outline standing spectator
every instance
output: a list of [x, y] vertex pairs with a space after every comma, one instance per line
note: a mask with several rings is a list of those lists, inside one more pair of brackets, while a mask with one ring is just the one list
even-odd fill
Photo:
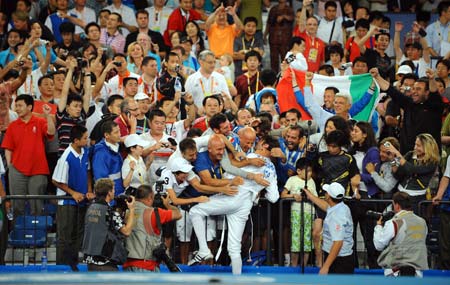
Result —
[[167, 28], [164, 33], [164, 38], [166, 46], [172, 46], [170, 40], [170, 36], [176, 31], [183, 32], [185, 28], [187, 22], [191, 20], [195, 21], [200, 20], [206, 20], [206, 18], [202, 18], [202, 16], [196, 11], [192, 9], [192, 0], [181, 0], [179, 8], [174, 10], [169, 17], [168, 22]]
[[204, 98], [218, 93], [223, 94], [230, 97], [225, 77], [221, 74], [215, 71], [214, 72], [215, 64], [215, 57], [214, 53], [208, 50], [200, 52], [199, 57], [200, 69], [195, 73], [188, 77], [185, 85], [186, 91], [193, 95], [194, 100], [194, 104], [199, 108], [198, 113], [202, 114], [203, 109], [202, 103]]
[[70, 265], [77, 262], [78, 256], [78, 252], [81, 248], [84, 229], [84, 218], [87, 207], [87, 201], [94, 198], [92, 187], [92, 178], [90, 173], [89, 152], [87, 147], [88, 139], [88, 133], [86, 128], [82, 126], [76, 125], [70, 129], [70, 144], [65, 150], [59, 159], [52, 178], [53, 183], [57, 188], [57, 196], [65, 196], [69, 195], [73, 199], [58, 200], [57, 221], [57, 231], [58, 241], [56, 263]]
[[134, 99], [126, 99], [122, 101], [120, 106], [121, 114], [113, 121], [118, 125], [120, 129], [121, 142], [123, 142], [128, 135], [136, 133], [136, 117], [140, 114], [139, 109], [137, 104]]
[[337, 18], [337, 5], [335, 1], [327, 1], [325, 4], [325, 13], [324, 17], [320, 20], [318, 28], [317, 35], [325, 44], [329, 44], [333, 45], [338, 44], [343, 45], [343, 36], [341, 24], [342, 24], [342, 18]]
[[389, 85], [389, 83], [380, 76], [376, 68], [373, 68], [369, 71], [380, 86], [381, 90], [385, 90], [394, 102], [398, 103], [404, 111], [403, 120], [403, 126], [400, 131], [400, 149], [403, 154], [413, 149], [417, 136], [422, 133], [427, 133], [431, 134], [437, 143], [439, 149], [441, 144], [441, 133], [442, 119], [441, 119], [443, 108], [441, 96], [437, 93], [437, 89], [433, 71], [429, 69], [426, 73], [428, 78], [421, 78], [415, 82], [411, 97], [407, 96], [395, 88]]
[[141, 185], [150, 185], [151, 182], [147, 173], [149, 164], [147, 166], [142, 157], [143, 149], [147, 147], [149, 143], [136, 134], [130, 134], [125, 138], [124, 143], [128, 154], [123, 164], [121, 169], [123, 182], [125, 188], [131, 187], [137, 189]]
[[263, 26], [262, 17], [263, 9], [266, 8], [270, 8], [271, 4], [271, 0], [240, 0], [235, 2], [238, 4], [239, 10], [239, 15], [241, 20], [243, 21], [248, 17], [256, 17], [257, 21], [257, 34], [256, 36], [261, 39], [262, 37], [262, 30]]
[[427, 36], [426, 37], [428, 44], [430, 47], [430, 52], [432, 56], [446, 56], [441, 49], [443, 48], [448, 51], [450, 43], [449, 44], [450, 38], [448, 37], [450, 26], [450, 1], [441, 1], [438, 6], [438, 12], [439, 18], [434, 22], [429, 25], [426, 29]]
[[258, 38], [255, 36], [258, 23], [257, 19], [254, 17], [248, 17], [244, 19], [244, 34], [238, 38], [235, 39], [233, 49], [233, 58], [235, 65], [235, 76], [237, 77], [248, 70], [245, 61], [244, 62], [245, 55], [248, 51], [253, 50], [257, 51], [262, 57], [264, 54], [264, 44], [261, 38]]
[[120, 23], [120, 27], [125, 28], [120, 31], [125, 38], [129, 33], [134, 32], [138, 29], [136, 27], [137, 25], [135, 15], [133, 9], [124, 5], [123, 6], [122, 0], [112, 0], [112, 4], [106, 7], [105, 9], [108, 9], [112, 14], [116, 13], [121, 16]]
[[120, 14], [113, 12], [108, 17], [106, 28], [101, 28], [100, 43], [111, 47], [115, 53], [123, 53], [125, 49], [125, 43], [126, 41], [124, 36], [120, 33], [118, 29], [122, 22], [122, 17]]
[[[44, 105], [43, 109], [45, 119], [39, 118], [32, 114], [34, 103], [33, 97], [24, 94], [17, 97], [15, 101], [15, 109], [19, 117], [19, 119], [11, 123], [2, 143], [2, 149], [4, 147], [7, 164], [9, 168], [9, 179], [11, 194], [26, 195], [43, 195], [47, 186], [47, 177], [49, 170], [45, 153], [45, 139], [52, 139], [55, 133], [55, 126], [50, 114], [51, 110], [49, 106]], [[31, 215], [39, 215], [43, 206], [43, 200], [35, 200], [30, 201], [31, 207]], [[13, 206], [16, 214], [24, 214], [24, 200], [13, 201]]]
[[255, 94], [263, 88], [263, 84], [261, 83], [260, 78], [259, 66], [262, 60], [261, 56], [258, 52], [254, 50], [249, 50], [245, 55], [244, 61], [247, 67], [247, 72], [241, 75], [237, 78], [235, 83], [238, 94], [234, 98], [236, 105], [240, 108], [244, 108], [249, 98], [250, 97]]
[[158, 32], [162, 35], [163, 35], [167, 28], [168, 24], [168, 20], [173, 10], [165, 5], [166, 0], [154, 0], [153, 6], [145, 9], [148, 13], [149, 22], [148, 27], [149, 29], [153, 31]]
[[81, 20], [83, 25], [77, 25], [75, 30], [75, 34], [80, 34], [84, 32], [84, 29], [88, 23], [95, 22], [97, 17], [95, 12], [92, 8], [86, 7], [86, 0], [74, 0], [75, 7], [67, 12], [70, 14], [76, 15], [77, 18]]
[[[156, 88], [156, 80], [158, 72], [157, 62], [154, 58], [149, 56], [145, 56], [142, 61], [141, 67], [142, 71], [142, 74], [138, 81], [138, 92], [145, 93], [148, 97], [150, 105], [157, 102], [158, 96], [158, 92]], [[136, 97], [135, 100], [139, 100]], [[146, 114], [148, 110], [144, 113]]]
[[315, 196], [308, 190], [303, 190], [306, 194], [307, 198], [317, 205], [321, 210], [326, 211], [326, 215], [323, 228], [323, 249], [325, 257], [325, 261], [320, 269], [319, 274], [353, 274], [354, 270], [353, 253], [353, 223], [349, 207], [343, 201], [345, 190], [341, 183], [335, 182], [321, 186], [326, 192], [325, 197], [325, 201]]
[[395, 176], [399, 181], [398, 190], [401, 192], [406, 192], [410, 197], [413, 209], [416, 214], [419, 212], [419, 202], [426, 200], [427, 191], [431, 191], [428, 187], [430, 181], [435, 174], [440, 160], [438, 145], [434, 139], [430, 134], [424, 133], [418, 135], [415, 141], [414, 151], [410, 151], [403, 155], [392, 145], [390, 145], [387, 150], [394, 154], [395, 158], [393, 169]]
[[307, 61], [308, 65], [308, 71], [314, 72], [318, 71], [319, 67], [324, 63], [325, 59], [325, 43], [321, 39], [317, 37], [317, 34], [319, 22], [317, 18], [313, 16], [307, 17], [306, 10], [306, 4], [308, 0], [304, 0], [304, 8], [302, 8], [298, 25], [294, 29], [293, 36], [303, 38], [305, 41], [305, 48], [304, 55]]
[[124, 192], [124, 189], [121, 174], [121, 169], [123, 162], [123, 160], [119, 152], [120, 132], [119, 126], [111, 120], [104, 123], [102, 127], [102, 130], [104, 138], [94, 146], [92, 161], [92, 165], [94, 181], [96, 181], [102, 178], [110, 178], [114, 183], [114, 192], [118, 195]]
[[152, 45], [157, 44], [160, 52], [159, 56], [164, 57], [165, 55], [166, 47], [164, 43], [164, 39], [160, 33], [153, 31], [149, 28], [149, 13], [145, 10], [140, 10], [136, 12], [136, 21], [138, 30], [127, 35], [126, 39], [125, 50], [127, 50], [130, 44], [136, 41], [139, 33], [143, 33], [147, 34], [150, 38]]
[[[207, 34], [210, 49], [215, 55], [217, 59], [224, 54], [233, 54], [233, 44], [235, 39], [240, 33], [243, 28], [243, 25], [236, 13], [236, 3], [235, 6], [231, 7], [224, 8], [223, 5], [219, 6], [215, 11], [215, 12], [210, 15], [205, 23], [205, 30]], [[227, 14], [231, 15], [235, 23], [231, 25], [227, 23]]]
[[62, 37], [59, 30], [59, 26], [64, 22], [68, 22], [69, 21], [76, 25], [82, 26], [84, 25], [81, 21], [75, 14], [68, 14], [68, 0], [57, 0], [56, 3], [57, 9], [55, 13], [49, 15], [45, 21], [45, 26], [47, 26], [53, 34], [57, 43], [62, 42]]
[[91, 95], [90, 91], [91, 81], [90, 73], [85, 72], [83, 80], [84, 80], [84, 93], [83, 97], [77, 94], [72, 94], [68, 95], [74, 69], [77, 67], [77, 61], [73, 58], [68, 65], [68, 69], [61, 94], [58, 104], [58, 111], [56, 115], [56, 128], [58, 133], [59, 145], [58, 153], [60, 157], [71, 142], [71, 130], [74, 125], [85, 125], [91, 99]]
[[201, 30], [199, 25], [194, 21], [188, 21], [185, 28], [185, 32], [187, 36], [192, 42], [191, 55], [196, 58], [197, 58], [200, 53], [201, 52], [207, 48], [207, 41], [203, 38], [203, 34]]
[[266, 43], [269, 35], [270, 54], [272, 70], [278, 72], [280, 67], [280, 58], [283, 59], [288, 51], [288, 46], [290, 38], [291, 37], [287, 35], [292, 35], [292, 26], [295, 17], [293, 9], [288, 5], [287, 0], [278, 0], [279, 4], [278, 4], [271, 8], [268, 17], [264, 34], [264, 39]]
[[114, 56], [114, 52], [112, 49], [112, 47], [100, 42], [101, 33], [101, 29], [99, 25], [95, 22], [91, 22], [86, 25], [85, 29], [85, 33], [87, 37], [88, 42], [93, 45], [98, 49], [98, 48], [102, 48], [104, 50], [103, 54], [104, 54], [108, 57], [106, 58], [111, 58]]

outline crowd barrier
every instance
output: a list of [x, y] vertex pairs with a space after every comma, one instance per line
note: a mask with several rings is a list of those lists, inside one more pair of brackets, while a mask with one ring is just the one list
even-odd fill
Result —
[[[7, 262], [12, 265], [20, 263], [16, 261], [17, 254], [14, 252], [18, 250], [22, 252], [18, 259], [24, 265], [39, 263], [43, 251], [48, 252], [48, 248], [57, 246], [57, 240], [49, 240], [48, 235], [49, 232], [56, 232], [56, 210], [49, 211], [45, 210], [39, 216], [23, 215], [14, 218], [10, 227], [11, 231], [7, 241], [3, 240], [0, 242], [7, 242], [11, 252], [11, 259]], [[260, 244], [263, 240], [261, 235], [264, 234], [266, 238], [265, 250], [266, 254], [264, 264], [270, 266], [276, 264], [280, 265], [283, 261], [283, 231], [285, 223], [284, 219], [286, 215], [282, 213], [288, 208], [284, 207], [295, 201], [291, 198], [285, 199], [280, 199], [277, 204], [272, 204], [262, 197], [258, 206], [254, 207], [253, 231], [256, 238], [260, 238]], [[423, 212], [426, 206], [431, 207], [431, 201], [421, 201], [419, 209], [421, 210], [420, 214], [428, 221], [431, 236], [427, 239], [427, 243], [430, 253], [436, 256], [439, 254], [438, 235], [436, 226], [437, 222], [432, 220], [436, 218], [435, 211], [431, 211]], [[8, 195], [5, 200], [14, 200], [18, 199], [27, 200], [32, 200], [39, 199], [54, 202], [63, 199], [71, 199], [71, 197], [64, 196], [42, 195]], [[390, 204], [393, 200], [373, 199], [364, 199], [358, 200], [350, 199], [345, 202], [350, 205], [354, 203], [371, 203], [375, 205], [383, 205]], [[173, 237], [172, 255], [175, 261], [180, 261], [175, 250], [178, 242], [175, 231]], [[278, 207], [278, 220], [273, 220], [273, 206]], [[269, 230], [258, 233], [261, 228], [269, 229]], [[272, 227], [272, 221], [279, 223]], [[226, 249], [222, 249], [222, 254], [226, 254]], [[450, 204], [450, 201], [444, 201], [441, 203]], [[220, 232], [216, 239], [220, 239]], [[273, 254], [277, 253], [275, 260]], [[300, 241], [302, 247], [304, 241]], [[429, 263], [434, 266], [437, 263]]]

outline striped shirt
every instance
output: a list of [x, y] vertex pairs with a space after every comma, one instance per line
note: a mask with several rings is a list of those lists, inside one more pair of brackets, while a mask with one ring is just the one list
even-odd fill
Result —
[[80, 125], [85, 126], [86, 122], [87, 115], [83, 109], [79, 118], [74, 118], [69, 115], [65, 109], [62, 113], [57, 110], [56, 117], [56, 129], [58, 133], [59, 142], [58, 151], [58, 156], [61, 156], [65, 150], [70, 144], [70, 134], [72, 127], [76, 125]]

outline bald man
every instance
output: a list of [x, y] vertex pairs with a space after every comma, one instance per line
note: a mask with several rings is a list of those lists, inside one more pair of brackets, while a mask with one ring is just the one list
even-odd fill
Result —
[[[193, 265], [209, 259], [213, 258], [211, 252], [208, 248], [206, 240], [205, 229], [206, 217], [211, 216], [226, 215], [228, 228], [228, 236], [227, 249], [231, 259], [232, 269], [233, 274], [241, 274], [242, 269], [241, 248], [242, 235], [251, 209], [258, 196], [260, 191], [265, 188], [267, 192], [265, 196], [271, 203], [276, 202], [279, 197], [275, 167], [270, 160], [271, 149], [279, 146], [278, 140], [268, 136], [262, 138], [257, 144], [255, 152], [249, 155], [250, 159], [256, 158], [265, 160], [264, 166], [260, 167], [249, 165], [244, 167], [244, 170], [255, 173], [262, 173], [265, 179], [270, 183], [268, 187], [262, 186], [251, 180], [239, 178], [239, 182], [238, 193], [234, 196], [217, 195], [211, 196], [209, 202], [195, 205], [189, 212], [199, 244], [199, 250], [195, 257], [187, 265]], [[218, 159], [225, 146], [218, 141], [214, 139], [207, 148], [212, 157]], [[227, 180], [233, 183], [237, 178], [230, 174], [225, 173], [223, 177], [221, 172], [221, 180]]]
[[244, 127], [238, 131], [239, 143], [238, 141], [240, 150], [246, 154], [248, 154], [254, 152], [254, 145], [256, 138], [256, 131], [251, 127]]

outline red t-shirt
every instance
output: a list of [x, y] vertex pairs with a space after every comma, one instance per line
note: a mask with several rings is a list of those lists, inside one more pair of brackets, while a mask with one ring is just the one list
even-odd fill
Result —
[[314, 72], [318, 71], [319, 67], [322, 65], [325, 60], [325, 48], [326, 44], [322, 40], [317, 37], [314, 38], [310, 36], [305, 32], [301, 33], [296, 25], [292, 36], [301, 37], [305, 40], [305, 48], [304, 55], [307, 61], [308, 65], [308, 71]]
[[189, 20], [194, 20], [192, 21], [201, 20], [201, 16], [198, 12], [193, 9], [190, 10], [188, 19], [186, 19], [183, 15], [180, 8], [174, 10], [171, 14], [168, 19], [168, 23], [166, 31], [164, 33], [164, 40], [166, 45], [170, 47], [171, 45], [169, 31], [171, 30], [184, 32], [186, 24]]
[[128, 126], [125, 121], [122, 117], [122, 115], [120, 115], [113, 121], [118, 124], [120, 131], [121, 138], [129, 135], [129, 130]]
[[193, 128], [197, 128], [202, 130], [202, 132], [205, 132], [208, 128], [209, 126], [208, 121], [205, 116], [198, 118], [194, 121], [193, 126]]
[[[353, 62], [355, 58], [361, 55], [360, 49], [359, 48], [357, 44], [354, 40], [354, 37], [350, 37], [347, 41], [345, 45], [345, 49], [349, 51], [349, 62]], [[375, 39], [376, 38], [372, 37], [368, 40], [367, 40], [365, 44], [366, 48], [371, 48], [372, 50], [375, 46]]]
[[[123, 264], [123, 268], [132, 267], [136, 267], [148, 270], [154, 271], [157, 266], [158, 268], [159, 264], [159, 263], [153, 260], [145, 260], [128, 258], [126, 262]], [[158, 208], [158, 210], [160, 218], [161, 225], [165, 223], [170, 222], [172, 219], [172, 211]], [[151, 224], [153, 232], [157, 235], [159, 235], [160, 231], [157, 227], [156, 215], [152, 212], [151, 219]], [[147, 220], [144, 216], [144, 223], [148, 222], [148, 217]]]
[[45, 139], [53, 140], [53, 136], [48, 135], [47, 132], [48, 128], [46, 119], [37, 117], [32, 115], [29, 121], [26, 123], [22, 120], [20, 118], [10, 124], [7, 129], [6, 134], [2, 143], [2, 148], [10, 150], [12, 152], [11, 163], [19, 172], [26, 176], [41, 175], [49, 175], [49, 170], [45, 153]]

